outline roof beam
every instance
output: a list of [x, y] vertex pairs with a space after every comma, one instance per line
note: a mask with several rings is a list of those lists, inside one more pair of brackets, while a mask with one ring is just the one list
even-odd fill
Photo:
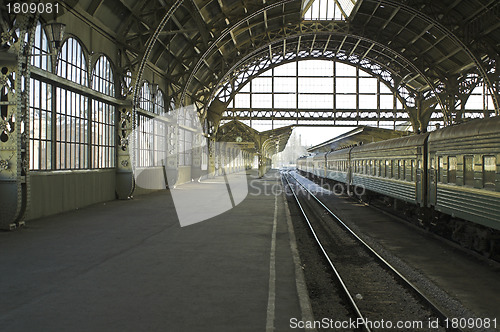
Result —
[[101, 5], [103, 2], [103, 0], [92, 0], [92, 1], [87, 8], [87, 12], [92, 16], [94, 15], [97, 10]]

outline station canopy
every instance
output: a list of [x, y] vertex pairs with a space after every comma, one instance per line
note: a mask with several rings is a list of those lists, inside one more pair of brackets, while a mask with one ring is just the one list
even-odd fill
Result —
[[84, 18], [92, 17], [92, 22], [115, 39], [127, 59], [122, 70], [139, 70], [139, 79], [144, 66], [150, 66], [164, 77], [169, 86], [167, 95], [173, 105], [196, 104], [201, 119], [207, 123], [207, 131], [215, 133], [220, 123], [220, 113], [210, 117], [212, 101], [217, 100], [227, 105], [238, 92], [238, 87], [272, 67], [297, 58], [333, 60], [350, 64], [386, 81], [396, 93], [415, 128], [421, 123], [427, 123], [433, 114], [437, 112], [445, 125], [460, 121], [464, 116], [464, 105], [474, 89], [483, 87], [489, 105], [478, 112], [483, 117], [499, 114], [498, 91], [499, 81], [497, 67], [500, 44], [500, 3], [496, 0], [449, 0], [433, 1], [411, 0], [175, 0], [67, 0], [65, 6], [82, 14]]

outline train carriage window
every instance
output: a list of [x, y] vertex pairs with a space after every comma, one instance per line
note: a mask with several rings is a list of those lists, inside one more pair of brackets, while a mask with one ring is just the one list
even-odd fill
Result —
[[457, 158], [455, 157], [448, 157], [448, 170], [447, 179], [449, 184], [456, 184], [457, 168]]
[[386, 160], [385, 163], [385, 172], [384, 176], [388, 178], [389, 176], [390, 178], [390, 160]]
[[489, 189], [495, 189], [496, 169], [496, 157], [494, 156], [484, 156], [483, 159], [483, 187]]
[[469, 186], [474, 186], [474, 157], [472, 156], [464, 156], [464, 185]]
[[444, 158], [442, 157], [438, 157], [438, 182], [443, 183], [444, 183]]

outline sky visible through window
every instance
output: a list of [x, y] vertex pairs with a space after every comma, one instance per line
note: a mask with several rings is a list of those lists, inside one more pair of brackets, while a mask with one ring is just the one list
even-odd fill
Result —
[[[254, 111], [275, 109], [308, 110], [316, 111], [332, 110], [348, 112], [378, 112], [387, 114], [397, 112], [407, 115], [402, 104], [382, 79], [373, 76], [369, 73], [348, 64], [329, 60], [303, 60], [286, 63], [264, 72], [246, 83], [228, 105], [228, 109], [249, 109]], [[355, 122], [351, 127], [328, 127], [324, 120], [308, 121], [307, 124], [325, 125], [325, 127], [297, 127], [294, 132], [301, 134], [305, 145], [315, 145], [357, 127]], [[493, 109], [492, 99], [482, 85], [475, 88], [464, 107], [466, 110]], [[278, 116], [274, 121], [266, 120], [241, 121], [257, 130], [263, 131], [295, 124], [292, 120], [280, 120]], [[393, 125], [380, 123], [380, 127], [393, 129]], [[429, 130], [435, 129], [435, 120], [431, 119]], [[404, 129], [405, 123], [399, 123], [398, 129]], [[439, 106], [434, 114], [439, 117]], [[409, 123], [409, 118], [407, 122], [407, 129], [411, 130]]]
[[356, 1], [354, 0], [310, 0], [304, 2], [304, 20], [346, 20], [349, 16], [354, 8]]

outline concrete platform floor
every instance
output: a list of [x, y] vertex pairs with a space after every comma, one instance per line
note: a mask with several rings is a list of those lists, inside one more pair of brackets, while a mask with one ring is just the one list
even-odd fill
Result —
[[[270, 194], [269, 187], [279, 188], [277, 173], [270, 173], [270, 177], [256, 180], [254, 171], [248, 173], [249, 193], [238, 206], [208, 220], [184, 227], [180, 226], [169, 190], [142, 196], [126, 201], [113, 201], [95, 205], [76, 211], [29, 222], [25, 228], [17, 231], [0, 233], [0, 331], [258, 331], [288, 331], [290, 318], [312, 319], [305, 289], [300, 279], [299, 266], [292, 253], [289, 230], [283, 196]], [[172, 190], [203, 190], [219, 184], [194, 182]], [[192, 202], [192, 209], [197, 209], [197, 202]]]

